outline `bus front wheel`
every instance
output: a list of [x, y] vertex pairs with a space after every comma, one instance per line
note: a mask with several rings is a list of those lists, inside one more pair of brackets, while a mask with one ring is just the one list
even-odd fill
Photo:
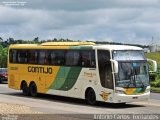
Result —
[[21, 87], [23, 95], [28, 96], [29, 94], [29, 90], [26, 82], [23, 82]]
[[32, 97], [36, 97], [37, 95], [37, 87], [35, 83], [34, 82], [30, 84], [29, 88], [30, 94]]
[[87, 103], [91, 104], [89, 105], [94, 105], [96, 102], [96, 97], [95, 93], [93, 89], [88, 89], [86, 92], [86, 99]]

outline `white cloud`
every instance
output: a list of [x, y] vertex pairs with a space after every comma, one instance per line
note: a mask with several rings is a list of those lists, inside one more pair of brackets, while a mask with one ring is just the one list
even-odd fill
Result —
[[97, 40], [107, 41], [133, 43], [147, 44], [151, 37], [156, 35], [157, 42], [160, 37], [159, 31], [160, 25], [160, 15], [159, 0], [136, 0], [132, 1], [128, 0], [119, 0], [115, 2], [114, 0], [86, 0], [86, 3], [84, 0], [80, 1], [70, 0], [53, 0], [55, 1], [48, 0], [45, 2], [41, 0], [35, 0], [33, 1], [28, 1], [28, 4], [24, 8], [12, 7], [8, 7], [0, 5], [0, 36], [3, 38], [13, 37], [16, 39], [32, 39], [38, 36], [42, 39], [50, 39], [55, 37], [60, 38], [66, 38], [78, 40], [90, 40], [99, 41]]

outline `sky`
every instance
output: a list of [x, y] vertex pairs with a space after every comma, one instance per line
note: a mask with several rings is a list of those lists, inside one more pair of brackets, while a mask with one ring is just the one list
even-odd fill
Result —
[[[149, 45], [153, 42], [160, 43], [160, 0], [0, 0], [0, 36], [5, 40], [10, 37], [15, 39], [32, 40], [36, 37], [39, 37], [40, 40], [44, 40], [56, 38], [60, 39], [61, 38], [65, 39], [80, 40], [84, 41], [88, 40], [95, 41], [100, 41], [117, 42], [133, 44]], [[153, 36], [153, 41], [151, 40]]]

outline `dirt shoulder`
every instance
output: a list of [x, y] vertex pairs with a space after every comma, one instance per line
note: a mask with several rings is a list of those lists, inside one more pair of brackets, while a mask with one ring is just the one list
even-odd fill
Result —
[[15, 104], [1, 103], [0, 104], [0, 114], [37, 114], [42, 112], [37, 112], [30, 109], [31, 108], [26, 106]]

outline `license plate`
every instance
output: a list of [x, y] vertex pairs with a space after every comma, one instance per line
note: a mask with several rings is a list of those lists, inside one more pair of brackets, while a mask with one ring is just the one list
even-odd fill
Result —
[[138, 99], [138, 97], [132, 97], [132, 99]]

